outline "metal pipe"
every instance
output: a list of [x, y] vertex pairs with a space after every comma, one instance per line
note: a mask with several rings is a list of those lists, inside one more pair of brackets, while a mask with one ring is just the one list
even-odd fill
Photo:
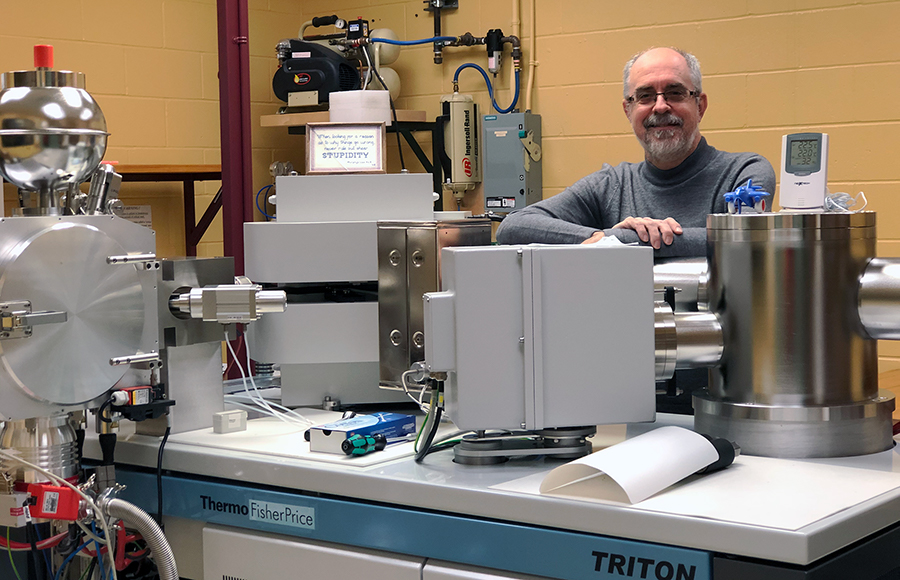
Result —
[[718, 316], [712, 313], [688, 312], [674, 312], [676, 340], [675, 370], [710, 367], [718, 365], [722, 357], [724, 349], [724, 341], [722, 329]]
[[115, 172], [113, 166], [106, 164], [102, 164], [92, 175], [87, 199], [84, 210], [87, 215], [94, 215], [105, 214], [108, 200], [117, 197], [123, 176]]
[[669, 380], [674, 374], [676, 364], [677, 340], [674, 312], [666, 302], [656, 301], [654, 305], [655, 356], [655, 369], [656, 381]]
[[111, 499], [107, 500], [101, 499], [101, 507], [111, 517], [120, 519], [128, 526], [138, 530], [146, 542], [150, 550], [161, 580], [179, 580], [176, 562], [171, 548], [158, 524], [146, 512], [130, 503], [120, 499]]
[[676, 287], [675, 302], [675, 311], [707, 311], [708, 293], [708, 263], [706, 258], [672, 258], [657, 260], [653, 268], [654, 286], [658, 291], [668, 287]]
[[718, 365], [724, 351], [724, 341], [721, 324], [718, 317], [712, 313], [674, 312], [666, 302], [658, 301], [654, 305], [655, 353], [656, 381], [671, 379], [675, 370], [712, 367]]
[[259, 290], [256, 294], [256, 312], [259, 314], [284, 312], [287, 304], [286, 292], [282, 290]]
[[874, 339], [900, 340], [900, 259], [874, 258], [869, 262], [859, 283], [858, 300], [858, 308], [860, 320], [867, 334]]

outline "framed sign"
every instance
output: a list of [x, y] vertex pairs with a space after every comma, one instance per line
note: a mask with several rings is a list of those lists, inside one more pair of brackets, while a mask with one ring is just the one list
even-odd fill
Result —
[[310, 123], [306, 124], [307, 145], [306, 149], [307, 165], [307, 174], [376, 173], [386, 173], [385, 136], [385, 123]]

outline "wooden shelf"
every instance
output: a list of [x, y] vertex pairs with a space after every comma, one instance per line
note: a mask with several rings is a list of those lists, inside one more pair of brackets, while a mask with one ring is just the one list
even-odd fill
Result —
[[[313, 111], [311, 112], [264, 115], [260, 116], [260, 125], [263, 127], [285, 127], [304, 126], [308, 123], [329, 121], [329, 111]], [[426, 122], [426, 112], [418, 110], [408, 110], [398, 109], [396, 112], [398, 122]]]

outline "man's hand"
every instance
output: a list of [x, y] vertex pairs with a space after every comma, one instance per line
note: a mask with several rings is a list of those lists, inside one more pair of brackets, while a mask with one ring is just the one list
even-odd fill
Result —
[[602, 231], [598, 231], [593, 233], [590, 237], [581, 242], [581, 244], [590, 244], [594, 243], [598, 241], [604, 237], [604, 233]]
[[613, 226], [613, 228], [631, 229], [635, 231], [643, 242], [649, 242], [654, 249], [659, 249], [662, 243], [669, 245], [673, 243], [675, 235], [680, 235], [683, 231], [679, 223], [672, 218], [667, 218], [662, 220], [650, 218], [633, 217], [629, 217]]

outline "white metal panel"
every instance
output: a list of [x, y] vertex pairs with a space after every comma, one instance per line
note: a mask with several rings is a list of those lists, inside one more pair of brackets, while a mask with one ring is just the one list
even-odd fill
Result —
[[298, 283], [375, 281], [378, 277], [377, 258], [377, 226], [375, 221], [311, 223], [249, 222], [244, 224], [245, 274], [255, 283]]
[[454, 296], [452, 292], [434, 292], [424, 294], [424, 333], [427, 338], [425, 346], [425, 361], [429, 370], [435, 372], [455, 371], [456, 351], [456, 338]]
[[313, 222], [370, 221], [387, 220], [396, 221], [433, 220], [433, 184], [431, 174], [380, 174], [376, 175], [335, 175], [281, 176], [276, 178], [277, 202], [277, 221], [282, 222]]
[[455, 292], [456, 356], [456, 372], [450, 374], [446, 387], [447, 413], [459, 428], [469, 430], [490, 428], [519, 429], [524, 421], [525, 407], [523, 392], [525, 362], [523, 338], [523, 300], [521, 260], [514, 247], [469, 247], [465, 248], [445, 248], [442, 252], [442, 288]]
[[322, 405], [326, 396], [345, 405], [361, 403], [375, 403], [409, 401], [403, 391], [381, 389], [378, 385], [379, 381], [379, 366], [377, 362], [365, 363], [335, 363], [288, 365], [282, 365], [282, 403], [288, 407]]
[[204, 522], [168, 516], [164, 516], [165, 535], [173, 552], [177, 565], [180, 578], [199, 580], [203, 578], [203, 562], [202, 553], [203, 545], [202, 541], [203, 537], [202, 533], [204, 526]]
[[652, 421], [655, 414], [654, 336], [652, 250], [638, 247], [556, 246], [535, 249], [535, 285], [541, 288], [540, 312], [535, 302], [535, 317], [541, 320], [535, 339], [540, 345], [542, 367], [535, 365], [536, 383], [542, 383], [542, 392], [536, 390], [536, 406], [543, 406], [543, 424], [537, 422], [537, 428], [645, 421]]
[[208, 525], [203, 531], [203, 558], [204, 580], [221, 580], [225, 578], [239, 578], [243, 580], [268, 580], [279, 578], [363, 579], [370, 580], [420, 580], [423, 559], [359, 548], [352, 548], [335, 544], [259, 532], [246, 533]]
[[443, 251], [443, 289], [454, 293], [456, 361], [447, 385], [447, 411], [461, 429], [532, 429], [653, 420], [655, 408], [652, 250], [630, 247], [546, 246], [508, 246], [504, 247], [448, 248]]
[[378, 306], [376, 302], [357, 302], [353, 303], [288, 303], [284, 313], [269, 314], [249, 325], [246, 332], [246, 338], [253, 360], [291, 364], [314, 363], [378, 362]]
[[422, 573], [422, 580], [546, 580], [545, 577], [519, 574], [511, 572], [489, 569], [433, 560], [427, 560]]

